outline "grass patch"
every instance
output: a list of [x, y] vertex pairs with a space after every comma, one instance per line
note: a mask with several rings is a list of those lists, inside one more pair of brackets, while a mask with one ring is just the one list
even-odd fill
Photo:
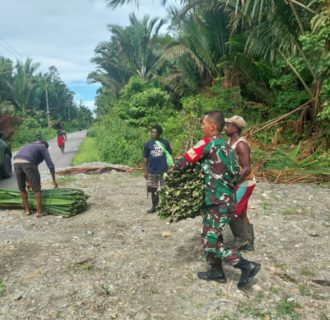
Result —
[[267, 202], [263, 202], [262, 204], [261, 202], [261, 208], [265, 211], [267, 211], [271, 209], [272, 207], [271, 203]]
[[220, 316], [221, 317], [216, 320], [236, 320], [238, 319], [237, 315], [225, 315], [227, 314]]
[[263, 319], [269, 315], [269, 311], [264, 310], [260, 307], [258, 306], [262, 306], [265, 299], [265, 296], [263, 292], [258, 292], [255, 296], [254, 300], [254, 304], [249, 303], [251, 302], [245, 303], [242, 302], [238, 307], [240, 315], [252, 316], [251, 315], [258, 317], [258, 319]]
[[280, 290], [278, 288], [274, 287], [270, 287], [269, 291], [273, 294], [279, 294], [280, 292]]
[[4, 296], [6, 289], [6, 287], [2, 279], [0, 279], [0, 297]]
[[298, 208], [287, 208], [283, 210], [282, 213], [284, 215], [297, 215], [302, 213], [302, 210]]
[[303, 267], [300, 271], [301, 274], [307, 276], [315, 276], [315, 273], [306, 267]]
[[299, 287], [299, 291], [302, 296], [310, 296], [311, 294], [311, 293], [307, 285], [303, 283], [304, 284], [300, 284]]
[[100, 157], [98, 155], [97, 142], [96, 138], [92, 137], [86, 137], [82, 143], [79, 146], [78, 150], [73, 159], [71, 163], [73, 165], [77, 165], [82, 163], [95, 162], [100, 161]]
[[297, 320], [299, 319], [299, 315], [296, 313], [296, 309], [300, 307], [298, 303], [294, 301], [288, 301], [288, 299], [282, 299], [277, 303], [276, 308], [277, 316], [279, 316], [282, 320], [284, 315], [287, 319]]
[[250, 304], [242, 304], [239, 306], [239, 310], [241, 315], [246, 315], [246, 317], [250, 316], [254, 316], [259, 318], [262, 319], [269, 314], [269, 312], [265, 312], [257, 307], [258, 306], [254, 306], [249, 303]]
[[283, 263], [279, 263], [281, 264], [275, 264], [275, 267], [280, 269], [280, 270], [284, 271], [288, 268], [287, 264]]
[[144, 172], [143, 171], [139, 171], [135, 170], [137, 171], [132, 171], [130, 174], [135, 177], [143, 177]]
[[69, 185], [77, 180], [76, 177], [69, 175], [65, 176], [57, 176], [57, 178], [58, 182], [61, 187]]
[[77, 270], [89, 271], [93, 269], [94, 265], [94, 262], [91, 260], [84, 260], [86, 261], [79, 262], [74, 265], [74, 269]]

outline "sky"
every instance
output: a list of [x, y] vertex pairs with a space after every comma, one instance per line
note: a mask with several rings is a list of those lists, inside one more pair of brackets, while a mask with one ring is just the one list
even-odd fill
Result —
[[87, 75], [97, 67], [89, 61], [94, 55], [94, 50], [98, 43], [110, 40], [110, 34], [106, 25], [113, 24], [124, 26], [129, 24], [129, 14], [134, 11], [137, 17], [141, 18], [146, 14], [152, 17], [166, 17], [166, 9], [160, 5], [160, 0], [140, 0], [139, 7], [132, 4], [119, 7], [112, 9], [106, 6], [106, 0], [0, 0], [0, 55], [15, 61], [17, 60], [24, 61], [29, 57], [34, 62], [41, 64], [37, 71], [46, 72], [50, 66], [56, 66], [61, 78], [74, 93], [77, 103], [81, 102], [92, 110], [95, 110], [94, 101], [98, 84], [87, 84]]

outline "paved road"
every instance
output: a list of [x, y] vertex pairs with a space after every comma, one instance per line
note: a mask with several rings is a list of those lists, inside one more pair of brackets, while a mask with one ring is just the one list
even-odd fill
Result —
[[[56, 138], [48, 141], [49, 145], [49, 151], [52, 159], [55, 165], [56, 170], [69, 166], [72, 160], [75, 153], [78, 149], [79, 143], [85, 138], [87, 130], [67, 134], [67, 139], [65, 151], [63, 155], [57, 145], [57, 142]], [[10, 179], [4, 179], [0, 180], [0, 188], [5, 189], [17, 188], [16, 178], [14, 172], [13, 175]], [[41, 174], [41, 176], [43, 172], [49, 172], [48, 168], [43, 161], [39, 166], [39, 170]]]

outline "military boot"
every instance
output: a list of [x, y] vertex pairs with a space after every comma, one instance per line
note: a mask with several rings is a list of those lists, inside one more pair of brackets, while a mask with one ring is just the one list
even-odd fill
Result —
[[244, 289], [250, 286], [252, 280], [259, 271], [261, 267], [259, 263], [254, 262], [243, 259], [245, 258], [240, 258], [239, 262], [233, 267], [241, 269], [241, 275], [239, 281], [237, 285], [238, 289]]
[[218, 262], [210, 263], [210, 265], [209, 270], [205, 272], [198, 272], [197, 275], [199, 279], [209, 281], [214, 281], [222, 283], [224, 283], [227, 281], [222, 267], [222, 262], [220, 261], [216, 261]]

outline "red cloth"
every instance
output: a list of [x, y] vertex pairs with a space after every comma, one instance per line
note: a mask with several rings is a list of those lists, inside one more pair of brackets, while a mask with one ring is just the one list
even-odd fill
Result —
[[65, 140], [63, 136], [58, 136], [57, 138], [58, 146], [60, 147], [64, 145]]
[[251, 195], [255, 187], [255, 185], [250, 185], [252, 186], [236, 186], [235, 189], [237, 197], [236, 210], [236, 215], [247, 214], [248, 202]]

